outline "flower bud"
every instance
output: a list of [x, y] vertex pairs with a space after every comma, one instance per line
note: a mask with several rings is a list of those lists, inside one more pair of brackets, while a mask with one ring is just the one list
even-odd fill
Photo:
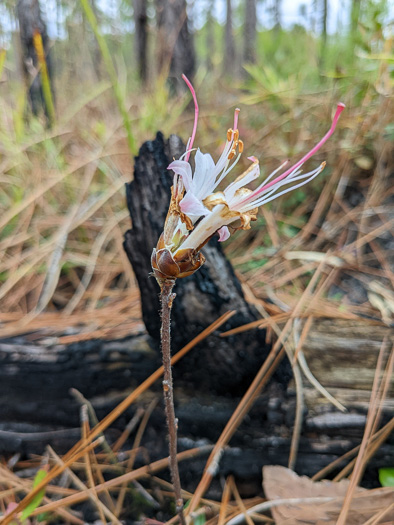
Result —
[[157, 243], [157, 247], [153, 250], [151, 258], [151, 263], [154, 274], [159, 283], [165, 280], [173, 280], [191, 275], [202, 266], [205, 261], [205, 257], [200, 253], [190, 249], [178, 250], [174, 256], [169, 249], [165, 248], [163, 233]]

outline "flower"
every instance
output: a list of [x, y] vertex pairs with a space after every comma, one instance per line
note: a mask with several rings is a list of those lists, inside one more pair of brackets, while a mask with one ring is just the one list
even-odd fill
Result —
[[[273, 172], [254, 190], [245, 187], [260, 176], [259, 162], [254, 156], [247, 158], [252, 162], [248, 169], [221, 191], [217, 189], [237, 164], [244, 149], [243, 141], [239, 139], [238, 122], [239, 108], [235, 110], [233, 129], [228, 129], [226, 142], [222, 153], [216, 164], [210, 154], [204, 154], [197, 148], [194, 159], [195, 163], [194, 175], [189, 160], [196, 133], [198, 114], [198, 105], [195, 91], [189, 80], [182, 75], [193, 96], [195, 107], [195, 117], [192, 135], [187, 144], [186, 151], [179, 160], [174, 160], [167, 168], [175, 173], [172, 189], [172, 197], [163, 232], [152, 254], [152, 267], [159, 283], [167, 279], [174, 279], [189, 276], [200, 267], [205, 260], [200, 250], [215, 233], [219, 233], [219, 241], [224, 241], [230, 236], [229, 225], [234, 229], [249, 229], [251, 221], [255, 220], [259, 207], [275, 199], [308, 183], [320, 174], [325, 166], [325, 161], [313, 170], [304, 174], [301, 169], [304, 162], [317, 152], [333, 133], [341, 113], [346, 106], [342, 103], [338, 104], [330, 129], [314, 148], [295, 164], [280, 175], [274, 178], [289, 162], [284, 163]], [[239, 226], [234, 228], [235, 221]]]

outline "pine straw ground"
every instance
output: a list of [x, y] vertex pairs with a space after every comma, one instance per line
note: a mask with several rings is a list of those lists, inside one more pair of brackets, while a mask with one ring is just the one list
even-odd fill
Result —
[[[393, 224], [392, 150], [386, 133], [390, 107], [386, 99], [376, 101], [370, 109], [368, 94], [358, 108], [349, 105], [337, 132], [316, 161], [327, 159], [325, 174], [311, 186], [262, 209], [258, 223], [248, 232], [237, 232], [225, 248], [238, 273], [247, 296], [261, 312], [262, 319], [252, 325], [267, 328], [267, 337], [274, 343], [271, 354], [237, 408], [213, 449], [193, 449], [179, 454], [180, 461], [209, 452], [207, 467], [194, 494], [184, 494], [191, 501], [186, 512], [200, 524], [250, 523], [301, 523], [319, 507], [315, 522], [328, 516], [326, 523], [393, 523], [392, 489], [378, 489], [363, 493], [364, 508], [360, 503], [359, 483], [367, 461], [393, 429], [394, 419], [379, 429], [382, 406], [388, 394], [394, 359], [392, 343], [386, 338], [379, 354], [363, 441], [345, 456], [347, 465], [335, 479], [350, 478], [350, 482], [330, 488], [324, 485], [307, 486], [313, 481], [292, 478], [288, 471], [267, 470], [266, 500], [259, 498], [242, 501], [233, 478], [226, 479], [221, 502], [203, 499], [218, 453], [228, 443], [256, 397], [261, 392], [284, 350], [290, 355], [296, 376], [299, 372], [297, 360], [314, 319], [322, 317], [361, 321], [372, 326], [391, 326], [394, 311]], [[0, 337], [9, 337], [31, 330], [65, 344], [91, 338], [120, 338], [143, 330], [138, 290], [131, 269], [122, 249], [123, 232], [130, 226], [122, 188], [133, 174], [121, 127], [110, 111], [89, 101], [77, 117], [65, 119], [50, 134], [27, 135], [21, 140], [11, 140], [12, 122], [3, 120], [1, 161], [2, 199], [0, 251], [1, 300]], [[75, 505], [90, 498], [102, 522], [120, 523], [126, 491], [134, 490], [155, 507], [171, 497], [171, 486], [160, 478], [160, 472], [167, 467], [167, 458], [134, 470], [135, 453], [143, 447], [143, 432], [149, 421], [149, 410], [135, 422], [133, 446], [124, 448], [132, 428], [127, 428], [117, 442], [108, 446], [101, 433], [160, 376], [162, 371], [158, 370], [97, 425], [90, 429], [88, 416], [81, 419], [81, 440], [62, 458], [48, 448], [44, 457], [4, 457], [0, 467], [0, 509], [8, 514], [0, 522], [6, 525], [46, 487], [40, 507], [30, 509], [30, 522], [51, 520], [81, 524], [85, 521]], [[258, 156], [268, 171], [287, 156], [297, 157], [325, 131], [334, 102], [327, 102], [324, 95], [312, 95], [306, 100], [290, 101], [280, 113], [264, 103], [259, 106], [264, 116], [258, 131], [253, 130], [253, 112], [244, 108], [240, 131], [248, 153]], [[218, 131], [218, 119], [204, 107], [199, 130], [201, 148], [216, 152], [231, 120], [230, 111], [222, 118], [223, 128]], [[216, 321], [174, 357], [174, 363], [225, 322], [227, 315]], [[190, 118], [176, 117], [164, 126], [186, 136]], [[302, 407], [299, 403], [289, 465], [294, 464], [300, 430]], [[135, 123], [141, 141], [153, 135], [139, 116]], [[153, 478], [161, 491], [151, 495], [142, 484], [147, 477]], [[45, 479], [32, 488], [38, 466], [48, 470]], [[278, 500], [297, 497], [297, 507], [278, 506]], [[313, 478], [317, 481], [330, 474], [336, 465], [329, 466]], [[224, 104], [219, 100], [211, 102], [216, 111]], [[276, 494], [275, 486], [284, 490]]]

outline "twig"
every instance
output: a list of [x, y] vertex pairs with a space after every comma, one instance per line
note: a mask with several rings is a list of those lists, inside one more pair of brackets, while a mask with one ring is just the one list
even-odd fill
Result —
[[170, 324], [172, 304], [175, 296], [172, 292], [175, 282], [174, 280], [165, 280], [161, 285], [161, 341], [162, 356], [164, 372], [163, 387], [167, 425], [169, 436], [169, 446], [171, 479], [174, 487], [176, 508], [178, 514], [182, 525], [186, 525], [185, 518], [183, 512], [183, 503], [177, 458], [177, 422], [175, 414], [173, 395], [173, 385], [171, 365], [171, 349]]

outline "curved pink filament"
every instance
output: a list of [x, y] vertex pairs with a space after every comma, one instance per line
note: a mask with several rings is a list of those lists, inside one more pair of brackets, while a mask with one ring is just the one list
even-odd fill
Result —
[[[187, 150], [191, 150], [192, 148], [196, 133], [198, 117], [199, 113], [199, 109], [196, 95], [195, 90], [186, 75], [182, 74], [183, 79], [187, 85], [192, 95], [194, 103], [195, 109], [195, 113], [193, 129], [192, 134], [188, 142]], [[185, 161], [188, 162], [190, 155], [191, 151], [188, 151], [187, 155], [186, 153]]]
[[233, 131], [234, 133], [237, 129], [238, 125], [238, 118], [240, 111], [240, 109], [238, 108], [236, 108], [234, 114], [234, 118]]
[[317, 152], [320, 148], [330, 137], [333, 133], [335, 129], [340, 115], [345, 108], [345, 104], [341, 103], [338, 103], [336, 112], [333, 119], [332, 124], [329, 130], [314, 148], [313, 148], [299, 161], [281, 175], [273, 180], [267, 184], [260, 187], [257, 191], [250, 194], [246, 200], [250, 200], [250, 197], [255, 197], [264, 191], [281, 181]]

